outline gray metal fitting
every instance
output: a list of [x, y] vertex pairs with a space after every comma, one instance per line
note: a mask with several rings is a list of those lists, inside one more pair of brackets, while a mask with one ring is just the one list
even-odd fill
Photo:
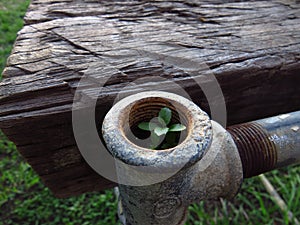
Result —
[[[237, 193], [242, 182], [243, 176], [242, 165], [236, 145], [227, 131], [217, 123], [209, 119], [208, 115], [192, 102], [175, 94], [157, 91], [153, 92], [143, 92], [123, 99], [113, 106], [106, 116], [102, 127], [103, 137], [109, 151], [115, 158], [119, 184], [120, 195], [122, 203], [122, 210], [127, 220], [122, 222], [127, 225], [155, 224], [160, 225], [175, 225], [184, 224], [188, 205], [205, 199], [232, 198]], [[154, 118], [162, 107], [169, 107], [173, 113], [172, 122], [184, 124], [188, 129], [180, 134], [179, 144], [173, 148], [161, 150], [152, 150], [146, 147], [149, 143], [149, 138], [142, 139], [138, 134], [137, 126], [140, 122], [149, 121]]]
[[228, 131], [231, 135], [237, 146], [242, 161], [244, 178], [248, 178], [254, 176], [282, 167], [300, 163], [300, 111], [298, 111], [272, 117], [249, 122], [247, 123], [235, 125], [227, 128]]

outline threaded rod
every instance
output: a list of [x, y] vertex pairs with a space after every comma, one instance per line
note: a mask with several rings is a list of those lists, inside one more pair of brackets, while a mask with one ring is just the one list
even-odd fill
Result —
[[231, 135], [237, 146], [243, 166], [243, 170], [244, 178], [248, 178], [281, 167], [300, 163], [300, 111], [295, 112], [246, 123], [232, 126], [227, 128], [228, 131]]

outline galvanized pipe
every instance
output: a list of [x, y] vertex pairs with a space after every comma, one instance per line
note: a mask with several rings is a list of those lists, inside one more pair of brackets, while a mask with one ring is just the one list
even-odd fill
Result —
[[[154, 224], [159, 225], [177, 225], [184, 224], [188, 205], [192, 203], [207, 199], [228, 198], [233, 198], [238, 191], [243, 178], [254, 176], [280, 167], [300, 163], [300, 111], [229, 127], [227, 131], [217, 123], [209, 119], [206, 113], [190, 101], [177, 95], [164, 92], [154, 91], [156, 92], [145, 92], [128, 97], [117, 103], [106, 116], [102, 127], [103, 137], [111, 154], [115, 157], [117, 172], [119, 179], [119, 190], [121, 201], [120, 207], [124, 225]], [[187, 130], [184, 134], [182, 140], [176, 147], [163, 150], [153, 150], [146, 148], [142, 140], [135, 137], [133, 130], [137, 127], [138, 123], [153, 118], [160, 108], [167, 106], [175, 113], [175, 120], [187, 126]]]
[[233, 126], [227, 128], [237, 146], [242, 161], [244, 178], [255, 176], [265, 172], [267, 172], [277, 168], [300, 163], [300, 111], [290, 113], [276, 116]]
[[[238, 191], [242, 181], [242, 166], [237, 149], [230, 135], [223, 127], [209, 119], [208, 115], [192, 102], [180, 96], [165, 92], [146, 92], [128, 97], [118, 102], [106, 116], [102, 126], [103, 137], [106, 142], [109, 152], [115, 157], [117, 172], [119, 179], [119, 191], [122, 203], [122, 210], [124, 225], [139, 225], [143, 224], [152, 225], [179, 225], [184, 224], [188, 206], [192, 203], [206, 199], [233, 198]], [[157, 115], [160, 109], [165, 106], [169, 107], [175, 116], [175, 122], [181, 122], [188, 128], [183, 135], [182, 142], [173, 148], [161, 150], [152, 150], [144, 146], [149, 146], [146, 141], [138, 139], [134, 135], [137, 124], [144, 121], [148, 121]]]

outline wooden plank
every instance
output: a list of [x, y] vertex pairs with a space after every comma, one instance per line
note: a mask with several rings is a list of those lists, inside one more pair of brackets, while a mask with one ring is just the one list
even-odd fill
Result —
[[[51, 0], [33, 0], [25, 17], [26, 24], [19, 34], [12, 53], [3, 74], [4, 78], [0, 84], [0, 127], [11, 140], [15, 142], [19, 150], [55, 194], [60, 197], [66, 197], [89, 191], [94, 191], [109, 187], [113, 184], [96, 174], [85, 162], [79, 153], [73, 136], [71, 111], [73, 102], [86, 102], [98, 98], [96, 120], [100, 123], [118, 95], [126, 86], [131, 85], [123, 94], [127, 95], [144, 90], [162, 90], [177, 92], [176, 85], [180, 85], [200, 107], [209, 112], [209, 105], [202, 91], [193, 80], [198, 78], [205, 82], [206, 74], [214, 74], [223, 92], [226, 101], [228, 124], [234, 124], [300, 109], [300, 61], [300, 5], [295, 1], [290, 0], [254, 1], [183, 1], [145, 1]], [[191, 72], [191, 68], [197, 68], [198, 64], [203, 69], [196, 75]], [[135, 81], [146, 77], [150, 78], [147, 83]], [[105, 86], [99, 94], [99, 86], [107, 79]], [[74, 94], [76, 90], [81, 92], [74, 100]], [[181, 67], [185, 63], [189, 68]], [[82, 77], [87, 77], [84, 81], [80, 81]]]

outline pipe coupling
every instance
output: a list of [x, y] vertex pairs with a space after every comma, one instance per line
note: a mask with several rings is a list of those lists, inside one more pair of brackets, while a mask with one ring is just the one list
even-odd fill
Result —
[[[238, 191], [242, 182], [243, 174], [242, 165], [236, 145], [227, 131], [217, 123], [209, 119], [208, 115], [192, 102], [175, 94], [158, 91], [144, 92], [127, 97], [115, 104], [105, 117], [102, 128], [103, 137], [106, 143], [108, 151], [114, 156], [119, 182], [119, 187], [123, 210], [126, 220], [126, 225], [147, 224], [163, 225], [167, 224], [174, 225], [184, 224], [189, 204], [207, 199], [232, 198]], [[141, 137], [137, 128], [139, 123], [153, 119], [164, 106], [172, 110], [172, 122], [184, 124], [187, 129], [181, 132], [178, 145], [172, 148], [161, 150], [153, 150], [148, 148], [150, 137]]]

